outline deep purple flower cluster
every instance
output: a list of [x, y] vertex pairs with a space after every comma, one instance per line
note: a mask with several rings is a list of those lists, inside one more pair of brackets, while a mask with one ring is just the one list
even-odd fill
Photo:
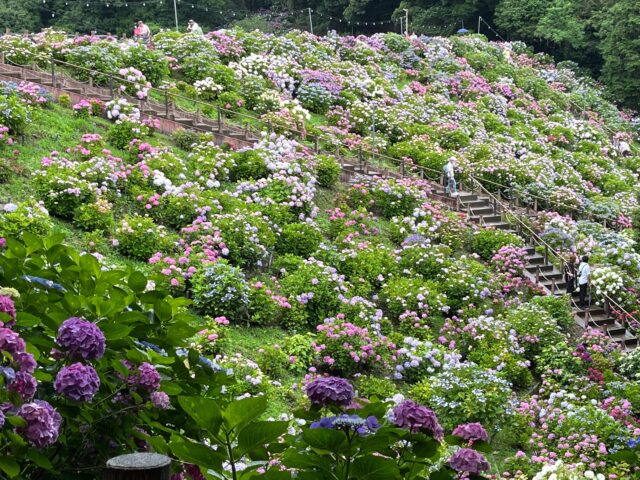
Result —
[[57, 344], [66, 351], [73, 358], [81, 358], [85, 360], [93, 360], [101, 358], [104, 354], [106, 345], [104, 335], [97, 325], [76, 317], [72, 317], [63, 322], [58, 331]]
[[1, 409], [0, 412], [0, 430], [4, 427], [5, 423], [5, 415], [3, 411]]
[[354, 397], [354, 393], [352, 385], [345, 379], [337, 377], [319, 377], [306, 386], [306, 392], [308, 397], [312, 403], [324, 406], [329, 405], [346, 406], [350, 404]]
[[481, 453], [469, 448], [461, 448], [451, 456], [448, 463], [455, 470], [459, 472], [466, 472], [472, 474], [477, 474], [490, 469], [489, 464], [485, 457]]
[[433, 411], [410, 400], [406, 400], [398, 405], [393, 409], [393, 420], [396, 425], [403, 428], [407, 428], [414, 433], [421, 432], [427, 432], [432, 434], [434, 438], [439, 440], [443, 438], [444, 432], [438, 421], [436, 416]]
[[452, 434], [470, 442], [479, 441], [488, 441], [488, 435], [486, 431], [483, 426], [479, 423], [468, 423], [466, 424], [460, 424], [453, 430]]
[[18, 433], [22, 435], [33, 445], [39, 448], [45, 448], [53, 444], [57, 440], [62, 419], [60, 415], [47, 401], [35, 400], [34, 402], [23, 404], [18, 410], [17, 415], [21, 417], [26, 421], [27, 425], [16, 429]]
[[12, 380], [8, 381], [7, 388], [9, 391], [17, 393], [23, 401], [31, 400], [35, 395], [37, 388], [37, 379], [29, 373], [24, 371], [18, 371]]
[[380, 424], [375, 416], [370, 416], [364, 419], [357, 415], [353, 415], [341, 414], [343, 415], [322, 418], [318, 421], [311, 423], [310, 428], [314, 429], [319, 428], [341, 430], [348, 430], [355, 431], [360, 435], [364, 435], [375, 432], [380, 428]]
[[15, 324], [16, 318], [16, 312], [14, 303], [11, 297], [3, 295], [0, 295], [0, 312], [8, 315], [12, 319], [4, 324], [7, 327], [11, 327]]
[[100, 381], [97, 373], [93, 367], [79, 363], [75, 363], [71, 365], [63, 368], [58, 372], [54, 384], [56, 392], [76, 401], [91, 401], [100, 388]]

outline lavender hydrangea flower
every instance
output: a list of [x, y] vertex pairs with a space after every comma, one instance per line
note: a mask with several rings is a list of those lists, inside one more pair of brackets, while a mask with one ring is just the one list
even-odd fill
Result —
[[25, 352], [25, 342], [18, 334], [11, 330], [7, 328], [0, 328], [0, 351], [5, 351], [13, 355], [17, 353]]
[[467, 472], [471, 474], [478, 474], [489, 469], [490, 467], [488, 462], [482, 454], [470, 448], [461, 448], [451, 456], [448, 462], [453, 469], [459, 472]]
[[433, 411], [410, 400], [406, 400], [393, 409], [393, 420], [396, 425], [403, 428], [408, 428], [414, 433], [422, 431], [426, 431], [432, 434], [435, 439], [439, 440], [443, 438], [444, 432], [438, 421], [436, 416]]
[[5, 423], [5, 416], [3, 411], [1, 409], [0, 412], [0, 430], [4, 427]]
[[75, 401], [91, 401], [99, 389], [100, 385], [100, 381], [97, 373], [93, 367], [80, 363], [76, 363], [61, 369], [58, 373], [54, 383], [55, 391]]
[[4, 295], [0, 295], [0, 313], [4, 313], [8, 315], [12, 319], [4, 324], [7, 327], [11, 327], [15, 324], [16, 318], [16, 311], [14, 303], [11, 297]]
[[63, 322], [58, 331], [57, 344], [62, 348], [66, 350], [72, 358], [81, 358], [85, 360], [94, 360], [102, 357], [105, 350], [106, 344], [104, 335], [97, 325], [76, 317], [72, 317]]
[[352, 415], [342, 414], [338, 416], [326, 417], [314, 422], [309, 427], [313, 429], [319, 428], [355, 431], [362, 436], [375, 432], [381, 426], [376, 417], [374, 416], [370, 416], [364, 419], [357, 415]]
[[154, 366], [146, 362], [145, 362], [138, 367], [138, 370], [135, 375], [131, 375], [128, 380], [130, 384], [133, 384], [139, 386], [148, 391], [156, 391], [160, 386], [160, 375]]
[[39, 448], [45, 448], [55, 443], [58, 438], [59, 430], [62, 420], [60, 415], [47, 401], [37, 400], [33, 402], [24, 404], [18, 410], [17, 415], [23, 418], [27, 424], [25, 427], [18, 427], [16, 431], [27, 439], [33, 445]]
[[345, 379], [337, 377], [319, 377], [307, 385], [306, 390], [307, 395], [312, 403], [324, 406], [331, 404], [341, 406], [346, 406], [350, 404], [354, 397], [354, 393], [352, 385]]
[[453, 430], [452, 434], [470, 442], [477, 441], [488, 441], [488, 434], [484, 428], [480, 423], [469, 423], [465, 424], [460, 424]]
[[156, 408], [164, 410], [169, 408], [170, 402], [169, 396], [165, 392], [159, 391], [151, 393], [150, 398], [151, 402]]
[[33, 373], [37, 366], [34, 356], [30, 353], [26, 352], [20, 352], [13, 354], [13, 358], [19, 369], [24, 372]]
[[9, 391], [17, 393], [23, 401], [31, 400], [35, 395], [37, 388], [37, 379], [27, 372], [20, 371], [14, 374], [15, 376], [12, 381], [8, 383], [7, 388]]

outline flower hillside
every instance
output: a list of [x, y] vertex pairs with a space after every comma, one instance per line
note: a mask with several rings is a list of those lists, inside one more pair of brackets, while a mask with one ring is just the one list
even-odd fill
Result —
[[[572, 471], [589, 478], [629, 478], [636, 470], [640, 427], [638, 354], [626, 352], [600, 329], [577, 329], [568, 296], [545, 295], [529, 272], [529, 245], [519, 235], [470, 222], [466, 214], [433, 199], [435, 182], [415, 176], [399, 179], [362, 176], [342, 184], [340, 160], [326, 151], [326, 145], [372, 146], [372, 121], [376, 121], [376, 150], [437, 169], [453, 154], [461, 174], [506, 185], [547, 209], [531, 217], [529, 226], [558, 250], [591, 256], [593, 302], [609, 296], [630, 312], [638, 309], [639, 260], [632, 211], [636, 208], [635, 157], [617, 155], [607, 128], [632, 133], [632, 122], [600, 98], [596, 87], [516, 45], [491, 44], [475, 36], [449, 39], [406, 38], [391, 34], [368, 37], [273, 36], [233, 30], [197, 37], [164, 32], [156, 37], [156, 50], [99, 38], [50, 44], [45, 35], [25, 42], [23, 54], [37, 61], [48, 48], [61, 58], [123, 73], [113, 101], [54, 99], [33, 85], [1, 85], [7, 108], [0, 115], [0, 297], [1, 400], [2, 475], [11, 478], [95, 478], [107, 458], [121, 453], [152, 450], [171, 456], [174, 478], [364, 478], [376, 471], [384, 479], [455, 478], [540, 478]], [[213, 136], [183, 130], [164, 137], [131, 97], [151, 97], [161, 81], [176, 82], [167, 88], [262, 115], [273, 124], [252, 146], [237, 148], [215, 142]], [[322, 136], [320, 153], [287, 130], [292, 126]], [[591, 108], [588, 120], [572, 114], [569, 101]]]

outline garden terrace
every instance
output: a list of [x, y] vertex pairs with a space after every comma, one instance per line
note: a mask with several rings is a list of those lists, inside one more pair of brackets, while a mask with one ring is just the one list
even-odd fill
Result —
[[[456, 478], [463, 472], [525, 478], [551, 470], [625, 476], [636, 465], [635, 443], [639, 432], [637, 366], [634, 314], [638, 276], [633, 225], [626, 219], [636, 205], [626, 186], [601, 198], [580, 181], [565, 187], [594, 204], [612, 199], [623, 216], [544, 210], [551, 204], [527, 200], [515, 181], [505, 189], [482, 168], [461, 173], [461, 196], [449, 197], [442, 191], [439, 166], [405, 156], [394, 157], [392, 131], [376, 123], [376, 132], [332, 124], [330, 109], [288, 126], [276, 120], [308, 107], [287, 103], [305, 96], [268, 68], [288, 59], [279, 49], [291, 45], [296, 64], [275, 72], [322, 83], [351, 73], [372, 79], [330, 107], [351, 109], [352, 116], [369, 101], [382, 109], [413, 80], [405, 99], [441, 108], [455, 104], [438, 90], [450, 65], [465, 65], [466, 46], [500, 64], [503, 51], [478, 39], [436, 39], [443, 64], [429, 64], [431, 41], [408, 42], [396, 36], [351, 39], [264, 37], [260, 33], [218, 32], [205, 40], [213, 46], [220, 35], [235, 52], [215, 66], [237, 61], [258, 78], [265, 91], [283, 89], [266, 114], [253, 111], [243, 101], [242, 116], [253, 115], [251, 130], [271, 124], [271, 130], [245, 136], [246, 145], [216, 135], [216, 105], [227, 112], [227, 101], [205, 78], [187, 82], [185, 70], [207, 68], [197, 57], [182, 61], [174, 108], [185, 108], [182, 97], [213, 106], [210, 132], [200, 132], [192, 121], [167, 136], [139, 93], [153, 98], [153, 88], [121, 57], [101, 73], [121, 75], [106, 101], [74, 93], [73, 68], [61, 69], [49, 86], [50, 71], [12, 84], [2, 84], [0, 144], [0, 288], [4, 367], [20, 373], [3, 386], [9, 459], [0, 463], [7, 476], [27, 475], [49, 478], [71, 474], [92, 479], [108, 457], [145, 448], [173, 457], [172, 471], [194, 478], [203, 475], [237, 479], [259, 474], [290, 479], [294, 470], [319, 478], [363, 478], [377, 471], [381, 478]], [[570, 247], [591, 254], [593, 268], [592, 309], [576, 312], [562, 290], [562, 258]], [[563, 154], [550, 146], [554, 172], [573, 171], [579, 151]], [[427, 150], [469, 161], [467, 145], [431, 144]], [[303, 73], [307, 50], [338, 65], [317, 65], [315, 74]], [[201, 40], [167, 34], [166, 50], [202, 44]], [[126, 44], [117, 51], [136, 56], [138, 67], [157, 54]], [[47, 48], [50, 33], [24, 47], [27, 57]], [[625, 131], [606, 104], [594, 104], [608, 124]], [[71, 50], [52, 48], [70, 68], [81, 56]], [[408, 59], [419, 74], [404, 73], [402, 47], [420, 55]], [[457, 131], [477, 119], [460, 105]], [[632, 159], [616, 159], [615, 175], [629, 175]], [[412, 133], [414, 141], [434, 140], [441, 133], [429, 130]], [[563, 93], [547, 98], [544, 110], [558, 110]], [[519, 110], [529, 94], [517, 93], [508, 109]], [[240, 87], [220, 70], [213, 73], [231, 81], [227, 93], [241, 94]], [[87, 41], [83, 51], [116, 46]], [[608, 145], [598, 122], [587, 127]], [[372, 59], [398, 83], [387, 84]], [[469, 70], [453, 68], [449, 84]], [[12, 50], [7, 62], [28, 64]], [[544, 188], [565, 188], [555, 176]], [[472, 141], [489, 146], [480, 129]], [[202, 84], [215, 91], [205, 102]], [[604, 154], [591, 151], [589, 158], [598, 163]], [[522, 118], [508, 113], [512, 128]]]

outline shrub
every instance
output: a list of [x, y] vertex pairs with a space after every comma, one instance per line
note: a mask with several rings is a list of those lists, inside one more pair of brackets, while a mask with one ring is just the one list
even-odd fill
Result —
[[250, 322], [263, 326], [280, 324], [284, 311], [291, 308], [288, 299], [277, 292], [276, 287], [267, 283], [256, 281], [250, 285], [249, 294], [249, 299], [248, 314]]
[[430, 281], [425, 281], [418, 278], [402, 277], [394, 277], [383, 285], [380, 294], [381, 307], [386, 310], [387, 314], [392, 321], [396, 320], [406, 311], [410, 311], [430, 314], [434, 312], [439, 313], [441, 308], [445, 305], [446, 299], [440, 292], [437, 283]]
[[158, 251], [165, 250], [169, 245], [171, 240], [168, 236], [165, 227], [157, 225], [151, 218], [138, 215], [125, 215], [118, 225], [115, 232], [117, 248], [122, 254], [142, 261], [146, 261], [150, 258]]
[[519, 246], [525, 245], [521, 237], [513, 233], [498, 229], [482, 228], [475, 232], [471, 241], [470, 247], [472, 251], [478, 254], [485, 260], [490, 260], [493, 256], [500, 248], [508, 245]]
[[531, 303], [541, 308], [556, 321], [557, 325], [561, 327], [564, 331], [568, 331], [575, 325], [575, 321], [570, 303], [570, 298], [565, 295], [561, 296], [548, 295], [544, 296], [537, 296], [532, 299]]
[[496, 375], [469, 362], [467, 362], [443, 371], [430, 378], [424, 380], [414, 386], [411, 391], [411, 397], [417, 401], [433, 409], [441, 420], [444, 429], [452, 429], [458, 424], [474, 422], [480, 422], [488, 429], [493, 430], [500, 427], [504, 422], [509, 411], [512, 394], [509, 383]]
[[247, 150], [240, 152], [234, 152], [232, 155], [234, 161], [234, 165], [231, 169], [229, 176], [231, 181], [251, 180], [255, 180], [266, 177], [269, 173], [264, 155], [259, 150]]
[[176, 130], [172, 134], [172, 139], [176, 146], [181, 149], [188, 152], [192, 151], [194, 147], [194, 144], [196, 144], [200, 141], [201, 135], [195, 131], [181, 128]]
[[111, 230], [115, 223], [112, 211], [112, 204], [108, 202], [105, 198], [101, 197], [95, 203], [91, 203], [80, 206], [75, 212], [73, 221], [76, 226], [86, 231], [97, 231], [107, 232]]
[[357, 378], [355, 382], [355, 386], [357, 390], [357, 395], [360, 397], [367, 398], [376, 397], [381, 400], [392, 397], [397, 391], [395, 383], [391, 380], [386, 378], [370, 375], [362, 375]]
[[316, 156], [316, 161], [315, 172], [318, 183], [321, 187], [328, 188], [334, 187], [340, 179], [341, 172], [342, 170], [340, 164], [335, 157], [326, 155]]
[[283, 253], [288, 253], [302, 257], [307, 257], [317, 250], [322, 240], [322, 235], [318, 229], [311, 225], [306, 223], [292, 223], [284, 226], [276, 244], [276, 251]]
[[348, 377], [356, 373], [369, 372], [388, 368], [391, 358], [395, 352], [395, 346], [386, 336], [380, 336], [366, 328], [359, 327], [348, 322], [331, 318], [317, 326], [317, 336], [314, 345], [319, 353], [318, 367], [324, 371]]
[[53, 226], [49, 215], [42, 202], [36, 202], [34, 199], [16, 204], [5, 204], [2, 210], [0, 208], [0, 237], [9, 236], [16, 236], [24, 232], [28, 232], [40, 236], [48, 234], [51, 230]]
[[451, 264], [451, 259], [452, 251], [447, 245], [434, 245], [427, 243], [422, 244], [411, 244], [404, 247], [400, 254], [400, 265], [401, 269], [411, 271], [420, 275], [425, 279], [434, 279], [443, 270], [447, 269]]
[[291, 366], [291, 368], [299, 372], [306, 372], [313, 363], [317, 355], [313, 344], [315, 337], [312, 333], [307, 333], [305, 334], [297, 334], [286, 337], [283, 343], [283, 349], [288, 356]]
[[193, 285], [192, 289], [195, 306], [202, 312], [216, 317], [223, 316], [236, 322], [246, 317], [249, 303], [249, 287], [241, 270], [222, 260], [215, 264], [200, 268], [193, 277]]

